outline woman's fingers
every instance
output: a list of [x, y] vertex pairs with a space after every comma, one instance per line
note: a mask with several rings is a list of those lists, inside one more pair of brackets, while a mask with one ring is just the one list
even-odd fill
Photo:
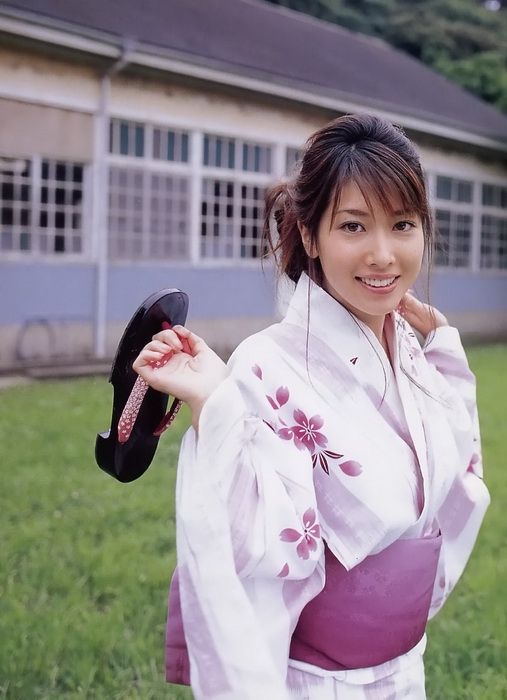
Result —
[[431, 331], [440, 326], [449, 325], [445, 316], [435, 308], [418, 300], [409, 290], [402, 298], [397, 309], [400, 314], [418, 331], [425, 336]]
[[182, 350], [183, 346], [181, 341], [178, 335], [174, 329], [163, 330], [153, 336], [152, 341], [160, 341], [168, 345], [172, 349]]

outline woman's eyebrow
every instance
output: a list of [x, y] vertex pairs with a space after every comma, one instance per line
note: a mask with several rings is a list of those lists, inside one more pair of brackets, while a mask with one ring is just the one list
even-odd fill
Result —
[[[358, 209], [341, 209], [336, 211], [336, 214], [349, 214], [354, 216], [369, 217], [371, 216], [370, 212]], [[413, 211], [400, 209], [390, 213], [392, 217], [412, 215], [416, 212]]]
[[369, 212], [357, 209], [342, 209], [336, 211], [336, 214], [346, 213], [355, 216], [369, 217], [370, 213]]

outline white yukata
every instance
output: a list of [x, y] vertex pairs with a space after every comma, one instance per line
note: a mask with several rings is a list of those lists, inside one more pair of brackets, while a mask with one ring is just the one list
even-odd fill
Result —
[[409, 652], [374, 667], [329, 672], [310, 664], [289, 659], [289, 642], [303, 607], [321, 591], [325, 583], [324, 543], [347, 571], [401, 538], [422, 538], [441, 532], [442, 544], [429, 616], [440, 609], [464, 569], [490, 499], [482, 475], [474, 380], [455, 327], [439, 327], [422, 349], [410, 326], [395, 312], [386, 317], [386, 330], [393, 366], [373, 332], [303, 273], [283, 321], [243, 341], [229, 361], [229, 375], [206, 402], [200, 418], [198, 441], [192, 428], [185, 435], [180, 453], [176, 499], [179, 588], [193, 693], [198, 700], [333, 700], [425, 699], [423, 661], [425, 635]]

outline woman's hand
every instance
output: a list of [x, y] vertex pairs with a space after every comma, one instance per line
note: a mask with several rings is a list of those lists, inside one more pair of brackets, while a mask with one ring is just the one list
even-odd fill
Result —
[[[226, 365], [201, 338], [182, 326], [176, 326], [170, 330], [164, 330], [153, 336], [152, 341], [145, 346], [133, 364], [133, 369], [153, 388], [161, 392], [174, 396], [188, 404], [192, 413], [192, 423], [196, 428], [202, 407], [209, 396], [227, 375]], [[167, 362], [161, 366], [155, 367], [155, 363], [160, 362], [170, 353], [172, 353]], [[181, 339], [185, 340], [190, 353], [184, 351]]]
[[449, 325], [445, 316], [434, 307], [420, 301], [409, 291], [403, 297], [396, 309], [411, 326], [425, 337], [432, 331], [441, 326]]

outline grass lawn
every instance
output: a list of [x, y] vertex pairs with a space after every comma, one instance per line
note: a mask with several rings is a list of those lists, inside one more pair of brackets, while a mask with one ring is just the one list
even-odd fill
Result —
[[[14, 700], [51, 699], [190, 699], [190, 692], [163, 682], [163, 641], [167, 588], [175, 557], [174, 505], [173, 496], [179, 439], [189, 420], [183, 410], [171, 431], [164, 436], [152, 467], [139, 481], [122, 486], [96, 468], [93, 453], [95, 433], [108, 425], [111, 389], [103, 378], [95, 379], [39, 383], [2, 390], [0, 427], [2, 482], [0, 493], [0, 697]], [[465, 575], [442, 613], [430, 625], [426, 656], [428, 699], [433, 700], [499, 700], [507, 697], [506, 561], [507, 521], [503, 508], [507, 502], [506, 445], [507, 345], [471, 348], [469, 358], [478, 376], [480, 409], [486, 474], [493, 498], [479, 542]]]

